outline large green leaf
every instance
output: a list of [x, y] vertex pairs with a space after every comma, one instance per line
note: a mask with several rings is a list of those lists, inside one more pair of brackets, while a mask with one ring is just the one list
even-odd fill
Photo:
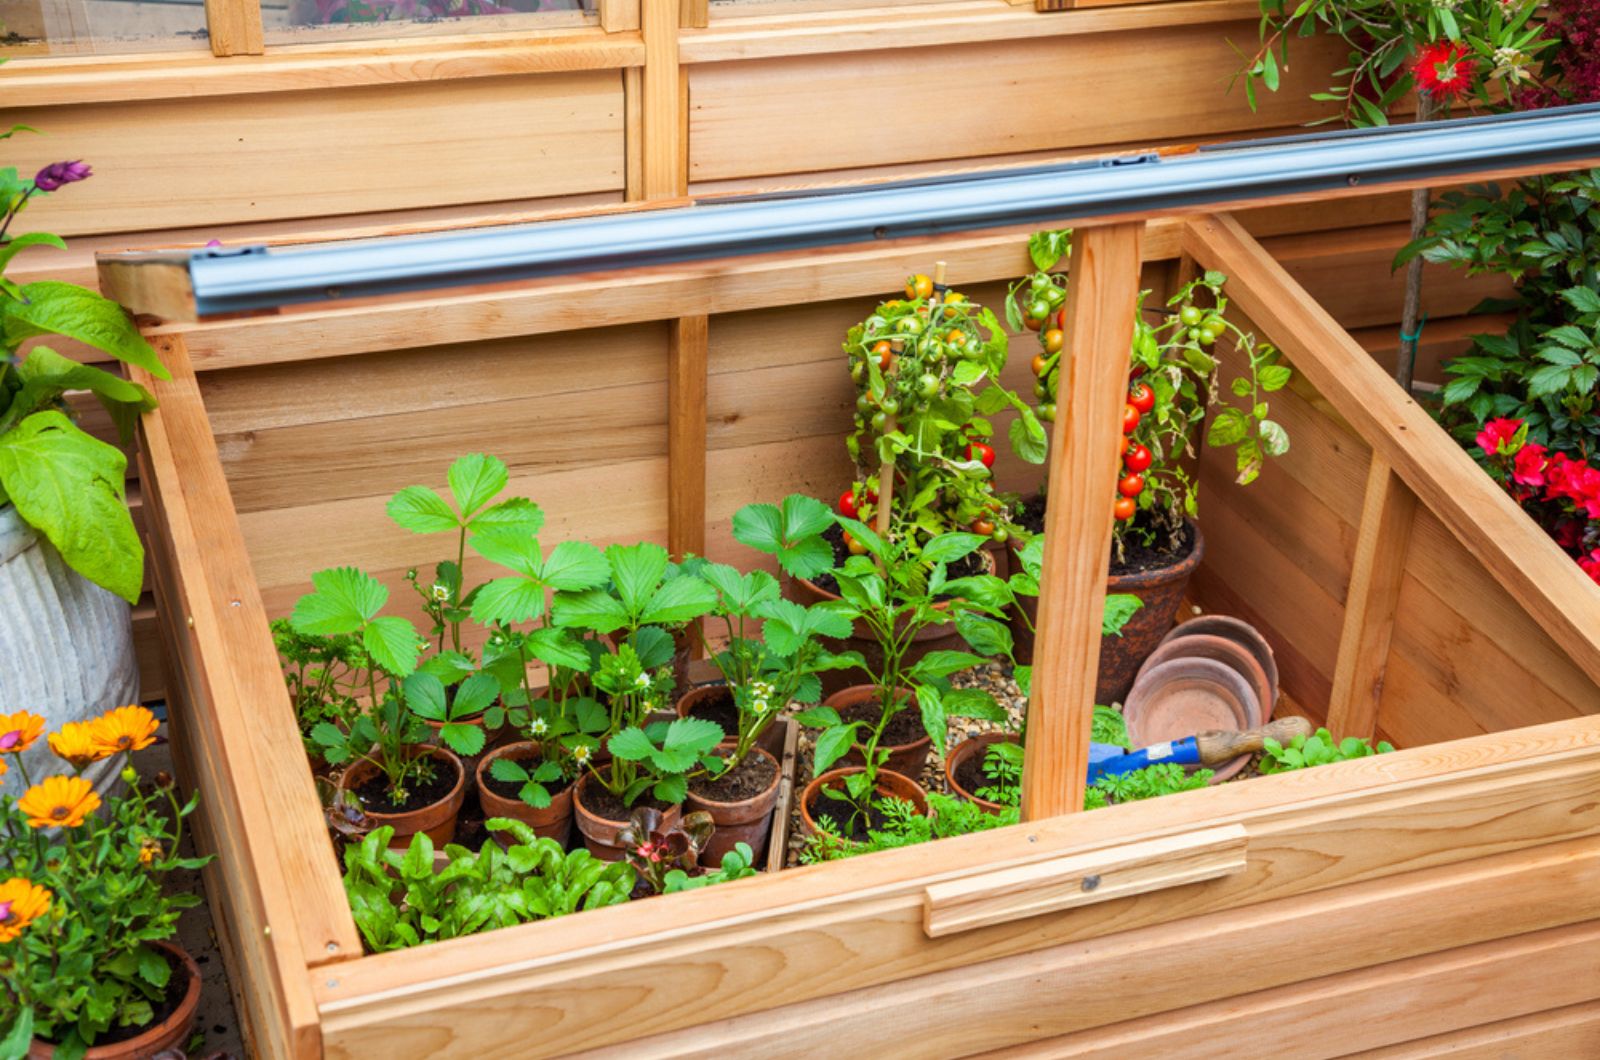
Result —
[[565, 629], [551, 628], [541, 628], [533, 631], [528, 637], [528, 651], [532, 657], [549, 665], [561, 666], [570, 669], [587, 671], [591, 664], [591, 659], [583, 643]]
[[309, 634], [338, 634], [351, 633], [361, 629], [365, 623], [375, 617], [388, 600], [389, 592], [376, 578], [354, 567], [342, 567], [317, 571], [311, 576], [314, 592], [299, 598], [289, 620], [296, 631]]
[[630, 615], [639, 616], [662, 580], [668, 567], [669, 557], [665, 548], [652, 542], [643, 542], [633, 545], [613, 545], [607, 548], [605, 554], [612, 570], [612, 579], [622, 603]]
[[417, 672], [406, 678], [403, 685], [406, 706], [414, 713], [426, 719], [443, 722], [447, 717], [447, 696], [445, 686], [435, 675], [425, 672]]
[[0, 325], [6, 344], [13, 347], [24, 339], [38, 335], [57, 334], [74, 339], [107, 353], [120, 360], [144, 369], [157, 378], [168, 379], [170, 375], [123, 309], [116, 303], [96, 293], [69, 283], [48, 280], [23, 285], [22, 300], [10, 299], [0, 300]]
[[390, 673], [403, 677], [412, 673], [416, 668], [419, 651], [419, 634], [410, 621], [396, 616], [383, 616], [371, 620], [363, 632], [363, 645], [378, 665]]
[[447, 473], [449, 486], [464, 519], [469, 520], [508, 485], [509, 476], [505, 463], [494, 457], [480, 452], [463, 455], [453, 462]]
[[481, 624], [510, 624], [532, 620], [544, 611], [545, 589], [538, 582], [519, 576], [513, 576], [493, 580], [479, 588], [473, 596], [470, 612], [473, 619]]
[[543, 581], [553, 589], [567, 591], [583, 590], [603, 586], [608, 579], [609, 567], [604, 553], [588, 542], [568, 540], [555, 546], [543, 567]]
[[467, 526], [475, 531], [503, 527], [517, 527], [529, 535], [537, 534], [544, 526], [544, 515], [539, 505], [530, 499], [521, 497], [511, 497], [484, 510], [470, 519]]
[[539, 542], [522, 528], [514, 526], [502, 526], [482, 533], [478, 533], [469, 538], [470, 547], [491, 562], [515, 571], [528, 578], [537, 579], [542, 576], [543, 560]]
[[46, 347], [39, 346], [32, 349], [18, 369], [18, 377], [23, 385], [13, 397], [10, 408], [0, 416], [0, 432], [30, 413], [46, 407], [64, 392], [78, 390], [92, 391], [112, 417], [125, 441], [131, 437], [137, 414], [155, 408], [156, 401], [144, 388], [103, 370], [76, 362]]
[[23, 520], [42, 533], [74, 571], [132, 603], [137, 601], [142, 584], [144, 553], [125, 503], [125, 455], [119, 450], [80, 431], [62, 412], [50, 410], [31, 415], [10, 431], [0, 435], [0, 486], [16, 507]]
[[552, 617], [556, 624], [564, 627], [584, 629], [599, 633], [609, 633], [621, 628], [627, 623], [628, 615], [621, 602], [602, 589], [592, 589], [581, 592], [557, 594], [553, 608]]
[[478, 673], [466, 679], [456, 691], [451, 713], [454, 718], [470, 717], [486, 710], [500, 695], [499, 681], [490, 674]]
[[59, 249], [66, 250], [66, 244], [59, 236], [44, 232], [33, 232], [16, 236], [0, 246], [0, 272], [4, 271], [14, 256], [22, 250], [31, 246], [46, 245]]
[[403, 488], [392, 497], [387, 505], [387, 513], [393, 521], [403, 528], [416, 533], [440, 533], [458, 529], [460, 524], [457, 515], [437, 492], [425, 486], [414, 485]]
[[653, 625], [677, 625], [708, 613], [716, 604], [716, 592], [710, 585], [696, 578], [684, 576], [672, 579], [662, 584], [651, 597], [641, 619], [641, 623]]

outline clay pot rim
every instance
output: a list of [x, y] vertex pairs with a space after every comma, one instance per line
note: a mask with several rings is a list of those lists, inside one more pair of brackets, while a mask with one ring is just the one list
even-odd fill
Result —
[[1199, 525], [1194, 519], [1186, 518], [1184, 523], [1192, 531], [1194, 542], [1188, 554], [1175, 562], [1143, 571], [1108, 575], [1108, 592], [1131, 592], [1189, 577], [1197, 569], [1203, 559], [1205, 551], [1205, 539]]
[[[1255, 693], [1246, 680], [1230, 667], [1218, 661], [1196, 657], [1180, 657], [1154, 667], [1149, 674], [1155, 677], [1165, 676], [1162, 671], [1176, 672], [1180, 667], [1197, 669], [1208, 672], [1197, 676], [1202, 680], [1209, 678], [1213, 684], [1225, 689], [1230, 687], [1236, 697], [1241, 691], [1244, 695], [1239, 704], [1244, 708], [1246, 716], [1238, 731], [1243, 731], [1260, 723], [1250, 721], [1250, 703], [1255, 697]], [[1154, 738], [1150, 734], [1138, 735], [1135, 730], [1137, 718], [1129, 718], [1129, 704], [1139, 702], [1134, 699], [1134, 693], [1130, 693], [1129, 702], [1124, 703], [1124, 717], [1128, 720], [1129, 734], [1135, 746], [1148, 746]], [[1249, 756], [1243, 756], [1215, 771], [1211, 784], [1221, 783], [1243, 768]], [[1258, 702], [1254, 713], [1259, 718], [1262, 708]]]
[[[400, 820], [424, 813], [431, 809], [464, 799], [467, 771], [461, 758], [447, 748], [431, 744], [414, 744], [409, 747], [423, 749], [436, 759], [443, 757], [457, 769], [457, 781], [446, 795], [435, 801], [413, 810], [387, 813], [363, 810], [366, 817], [381, 824]], [[358, 760], [347, 767], [341, 775], [337, 787], [341, 792], [348, 792], [352, 790], [348, 782], [351, 774], [364, 768], [377, 772], [377, 766], [365, 760]]]
[[[809, 809], [811, 791], [827, 782], [847, 775], [864, 772], [865, 767], [851, 766], [832, 769], [815, 777], [804, 787], [799, 801], [803, 824], [813, 833], [821, 832], [811, 815]], [[875, 794], [883, 794], [883, 778], [892, 777], [904, 782], [920, 795], [925, 815], [931, 817], [934, 810], [927, 797], [927, 791], [915, 780], [897, 771], [881, 768], [877, 772], [878, 784], [875, 788]], [[859, 842], [844, 837], [843, 842], [855, 844]]]
[[[162, 1021], [132, 1037], [113, 1043], [90, 1046], [84, 1055], [84, 1060], [112, 1060], [117, 1057], [132, 1060], [158, 1052], [151, 1046], [173, 1032], [193, 1023], [197, 1015], [203, 985], [201, 971], [196, 961], [184, 948], [170, 940], [150, 940], [147, 944], [171, 956], [175, 956], [188, 978], [187, 986], [174, 1011]], [[28, 1055], [33, 1056], [40, 1048], [50, 1050], [45, 1055], [53, 1057], [55, 1045], [34, 1038]], [[179, 1035], [179, 1043], [187, 1036], [185, 1032]]]
[[[587, 769], [572, 786], [574, 812], [576, 816], [587, 818], [605, 825], [620, 829], [628, 824], [628, 818], [615, 819], [603, 816], [588, 808], [584, 804], [582, 796], [587, 789], [586, 785], [591, 781], [599, 783]], [[682, 803], [670, 806], [668, 810], [678, 810], [681, 815]], [[662, 815], [667, 816], [669, 811], [664, 810]], [[628, 810], [631, 817], [632, 808]]]
[[[931, 737], [925, 731], [919, 738], [905, 744], [880, 744], [879, 749], [891, 753], [913, 749], [926, 744], [931, 745]], [[868, 689], [875, 693], [878, 687], [873, 684], [859, 684], [845, 687], [825, 698], [822, 705], [838, 707], [829, 701], [861, 689]], [[914, 692], [902, 686], [901, 690], [907, 700], [914, 700]], [[851, 749], [864, 752], [865, 744], [853, 743]]]
[[[1235, 616], [1219, 614], [1202, 614], [1179, 623], [1163, 637], [1162, 644], [1189, 636], [1211, 635], [1234, 641], [1252, 656], [1265, 673], [1273, 693], [1273, 703], [1264, 707], [1275, 707], [1280, 687], [1281, 676], [1274, 652], [1270, 643], [1261, 632], [1248, 622]], [[1233, 636], [1223, 631], [1230, 631], [1239, 635]], [[1270, 718], [1270, 708], [1265, 715]]]
[[[1213, 656], [1183, 650], [1184, 645], [1211, 646], [1239, 662], [1247, 672], [1240, 674], [1255, 687], [1257, 703], [1256, 725], [1265, 723], [1270, 713], [1269, 705], [1275, 697], [1275, 689], [1268, 674], [1264, 670], [1255, 656], [1246, 646], [1231, 638], [1206, 633], [1194, 633], [1186, 637], [1164, 639], [1139, 668], [1135, 678], [1135, 685], [1150, 671], [1165, 663], [1182, 659], [1211, 659], [1222, 662]], [[1168, 653], [1166, 657], [1160, 657], [1164, 651]]]
[[[978, 747], [986, 747], [1001, 743], [1020, 743], [1013, 734], [989, 732], [970, 737], [951, 747], [949, 752], [945, 755], [944, 772], [947, 784], [958, 797], [986, 809], [998, 812], [1006, 808], [1001, 804], [980, 798], [960, 785], [956, 778], [956, 765], [977, 752]], [[969, 744], [975, 746], [973, 751], [962, 753]]]
[[752, 745], [749, 753], [762, 755], [774, 763], [774, 777], [769, 786], [756, 795], [743, 799], [732, 801], [717, 800], [697, 794], [691, 785], [687, 795], [697, 803], [709, 809], [730, 809], [760, 802], [776, 791], [783, 779], [782, 764], [769, 752], [758, 746]]

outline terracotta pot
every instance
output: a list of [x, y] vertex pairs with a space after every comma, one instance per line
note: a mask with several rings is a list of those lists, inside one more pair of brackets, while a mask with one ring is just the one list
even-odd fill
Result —
[[[726, 691], [727, 686], [721, 682], [693, 687], [677, 700], [675, 710], [678, 717], [701, 716], [693, 713], [696, 705], [716, 698]], [[773, 720], [756, 740], [754, 745], [781, 761], [784, 751], [784, 727]], [[738, 736], [735, 732], [728, 732], [724, 725], [725, 734], [731, 738]]]
[[965, 740], [951, 749], [945, 758], [944, 769], [947, 784], [952, 793], [964, 800], [973, 803], [989, 813], [998, 814], [1006, 808], [1001, 804], [980, 798], [961, 784], [957, 779], [959, 770], [965, 762], [975, 757], [981, 761], [990, 747], [1000, 743], [1016, 743], [1015, 737], [1006, 733], [987, 733]]
[[1279, 670], [1271, 645], [1253, 625], [1241, 619], [1224, 615], [1200, 615], [1182, 622], [1166, 635], [1162, 643], [1197, 634], [1227, 638], [1244, 648], [1249, 652], [1265, 674], [1271, 689], [1271, 697], [1263, 702], [1263, 720], [1269, 720], [1273, 715], [1279, 689]]
[[[446, 748], [429, 745], [415, 745], [412, 750], [425, 753], [455, 769], [457, 775], [454, 786], [444, 798], [420, 809], [403, 813], [368, 812], [367, 816], [376, 826], [389, 825], [395, 829], [390, 848], [408, 847], [412, 835], [425, 831], [437, 848], [454, 840], [457, 819], [466, 794], [466, 771], [460, 759]], [[353, 791], [378, 773], [377, 767], [369, 761], [358, 761], [350, 766], [340, 778], [338, 786], [341, 791]]]
[[[179, 947], [169, 942], [155, 941], [147, 944], [175, 959], [178, 965], [173, 974], [187, 977], [184, 993], [176, 1009], [165, 1019], [136, 1036], [119, 1042], [92, 1046], [83, 1054], [86, 1060], [141, 1060], [167, 1049], [182, 1048], [192, 1033], [201, 994], [202, 982], [200, 969], [192, 957]], [[53, 1060], [55, 1047], [35, 1039], [29, 1046], [28, 1060]]]
[[1268, 677], [1253, 654], [1236, 641], [1223, 637], [1200, 633], [1177, 638], [1169, 637], [1161, 642], [1141, 666], [1130, 699], [1152, 669], [1169, 661], [1182, 658], [1196, 658], [1212, 660], [1228, 666], [1246, 680], [1255, 693], [1258, 706], [1257, 725], [1268, 720], [1267, 706], [1273, 702], [1274, 691]]
[[[969, 651], [969, 647], [951, 623], [929, 626], [915, 633], [903, 663], [908, 666], [936, 650]], [[835, 653], [854, 651], [861, 653], [869, 672], [880, 671], [884, 662], [882, 650], [875, 639], [860, 632], [859, 627], [847, 638], [818, 638], [828, 650]], [[839, 601], [839, 596], [824, 589], [810, 581], [784, 575], [789, 597], [807, 606], [826, 600]], [[849, 670], [830, 670], [819, 674], [824, 695], [829, 696], [847, 687], [855, 672]], [[986, 569], [992, 573], [997, 567], [993, 554], [986, 550], [979, 550]]]
[[[1212, 659], [1182, 655], [1154, 667], [1140, 678], [1123, 708], [1130, 739], [1135, 747], [1144, 747], [1209, 731], [1243, 731], [1261, 724], [1261, 708], [1252, 685], [1232, 667]], [[1211, 784], [1219, 783], [1237, 773], [1249, 759], [1243, 755], [1215, 771]]]
[[[734, 802], [720, 802], [699, 795], [691, 788], [684, 804], [684, 812], [705, 811], [712, 816], [716, 829], [699, 856], [701, 864], [713, 869], [720, 866], [724, 855], [742, 841], [750, 846], [755, 864], [761, 864], [765, 854], [782, 777], [781, 766], [777, 758], [758, 746], [752, 748], [750, 754], [768, 760], [773, 765], [773, 777], [769, 786], [757, 796]], [[718, 751], [729, 752], [733, 747], [727, 744]]]
[[[1108, 577], [1107, 594], [1123, 593], [1138, 596], [1144, 604], [1123, 628], [1121, 635], [1102, 637], [1095, 703], [1108, 705], [1125, 699], [1140, 665], [1171, 629], [1191, 576], [1203, 559], [1204, 539], [1197, 524], [1188, 522], [1194, 534], [1194, 546], [1186, 556], [1170, 566], [1148, 571]], [[1014, 614], [1012, 621], [1014, 652], [1019, 663], [1031, 665], [1035, 662], [1033, 636], [1028, 623], [1037, 623], [1037, 598], [1022, 598], [1017, 605], [1027, 618]]]
[[[910, 778], [892, 770], [880, 769], [877, 774], [875, 792], [880, 797], [891, 797], [910, 802], [924, 815], [931, 815], [925, 791], [920, 785]], [[813, 800], [822, 798], [821, 791], [825, 788], [840, 788], [844, 777], [863, 771], [859, 766], [831, 770], [815, 778], [807, 785], [802, 794], [800, 805], [803, 825], [808, 835], [820, 831], [810, 809]]]
[[[618, 861], [624, 858], [626, 850], [617, 843], [617, 834], [628, 824], [627, 817], [619, 820], [600, 816], [585, 805], [585, 793], [597, 786], [592, 774], [585, 773], [573, 788], [573, 806], [574, 818], [579, 831], [583, 835], [586, 848], [597, 858], [604, 861]], [[675, 827], [681, 816], [682, 806], [673, 806], [663, 811], [662, 828]]]
[[573, 791], [574, 785], [570, 784], [552, 796], [551, 805], [542, 809], [536, 808], [519, 798], [507, 798], [494, 792], [487, 786], [493, 762], [503, 757], [518, 762], [542, 760], [540, 743], [521, 741], [504, 745], [485, 754], [476, 766], [475, 777], [480, 805], [486, 818], [505, 817], [526, 823], [541, 837], [553, 839], [565, 847], [570, 836], [573, 813]]
[[[924, 732], [921, 737], [909, 743], [900, 745], [880, 745], [880, 749], [889, 752], [883, 768], [911, 777], [920, 777], [925, 769], [932, 744], [931, 738]], [[824, 705], [833, 707], [843, 715], [847, 709], [869, 703], [876, 704], [878, 690], [872, 685], [853, 685], [833, 694], [824, 701]], [[865, 745], [859, 743], [837, 761], [839, 766], [865, 766]], [[910, 691], [902, 690], [902, 699], [911, 698]], [[901, 708], [905, 711], [915, 711], [915, 705]]]

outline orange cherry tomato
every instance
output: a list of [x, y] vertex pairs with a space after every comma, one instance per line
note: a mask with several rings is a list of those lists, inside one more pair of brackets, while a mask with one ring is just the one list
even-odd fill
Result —
[[971, 533], [986, 537], [993, 535], [995, 528], [994, 523], [987, 519], [979, 519], [970, 524]]
[[881, 340], [874, 344], [871, 350], [871, 354], [877, 357], [880, 370], [887, 371], [892, 361], [892, 344], [886, 340]]
[[1142, 417], [1140, 410], [1130, 403], [1125, 405], [1123, 424], [1123, 431], [1125, 435], [1130, 434], [1136, 429]]
[[1125, 498], [1134, 498], [1144, 491], [1145, 481], [1143, 475], [1136, 473], [1132, 473], [1121, 478], [1118, 484], [1118, 491]]
[[1119, 456], [1125, 456], [1132, 444], [1131, 439], [1125, 434], [1120, 437], [1120, 443], [1118, 451]]
[[932, 278], [922, 274], [918, 274], [908, 278], [905, 288], [907, 299], [926, 299], [932, 296], [934, 289]]
[[1024, 315], [1024, 324], [1027, 329], [1033, 331], [1039, 331], [1043, 324], [1043, 320], [1028, 315]]
[[1043, 377], [1046, 371], [1046, 358], [1042, 353], [1032, 358], [1031, 366], [1033, 374], [1037, 377]]
[[1132, 519], [1136, 511], [1137, 506], [1131, 498], [1125, 497], [1118, 497], [1114, 504], [1113, 513], [1116, 519], [1120, 521], [1127, 521]]
[[1050, 353], [1058, 353], [1064, 346], [1064, 332], [1058, 328], [1051, 328], [1043, 332], [1043, 339], [1046, 351]]
[[958, 329], [950, 331], [946, 337], [946, 342], [951, 346], [958, 349], [962, 349], [966, 347], [969, 340], [967, 334], [963, 331]]
[[847, 532], [843, 536], [848, 551], [853, 555], [864, 555], [867, 551], [866, 546], [857, 540]]

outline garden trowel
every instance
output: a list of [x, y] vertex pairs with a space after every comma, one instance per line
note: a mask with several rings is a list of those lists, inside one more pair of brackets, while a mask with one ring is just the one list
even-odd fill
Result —
[[1091, 784], [1101, 777], [1121, 774], [1164, 762], [1211, 767], [1222, 765], [1238, 757], [1262, 751], [1265, 740], [1269, 738], [1286, 745], [1297, 736], [1310, 735], [1313, 730], [1310, 721], [1300, 717], [1285, 717], [1265, 725], [1245, 731], [1211, 731], [1130, 751], [1114, 744], [1091, 743], [1088, 780]]

